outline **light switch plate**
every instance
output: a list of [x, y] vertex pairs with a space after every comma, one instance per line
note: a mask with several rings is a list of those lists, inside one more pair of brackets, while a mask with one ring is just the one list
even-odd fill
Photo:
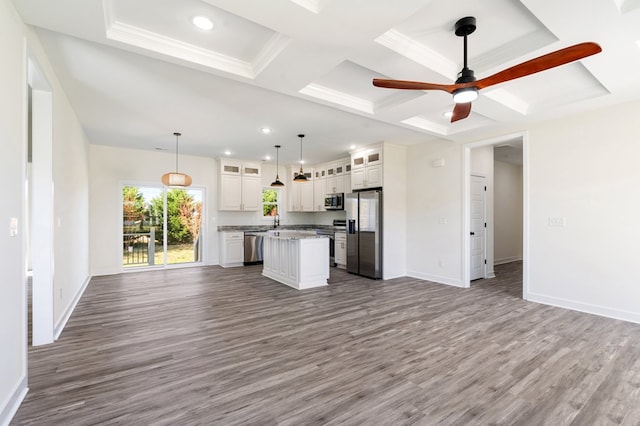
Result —
[[8, 234], [12, 237], [14, 237], [18, 235], [18, 219], [16, 218], [10, 218], [10, 234]]

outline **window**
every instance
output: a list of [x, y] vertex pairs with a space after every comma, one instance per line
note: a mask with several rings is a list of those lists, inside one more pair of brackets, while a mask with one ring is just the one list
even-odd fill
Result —
[[264, 188], [262, 194], [262, 205], [263, 217], [273, 217], [277, 215], [279, 211], [279, 190], [271, 188]]

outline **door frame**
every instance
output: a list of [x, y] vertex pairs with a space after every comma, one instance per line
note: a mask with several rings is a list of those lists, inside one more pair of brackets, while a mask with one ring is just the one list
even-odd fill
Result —
[[522, 298], [527, 301], [529, 297], [530, 243], [530, 203], [529, 176], [528, 131], [522, 131], [464, 144], [462, 148], [462, 173], [463, 191], [462, 250], [462, 269], [463, 287], [470, 288], [470, 241], [469, 237], [470, 229], [470, 189], [471, 167], [471, 149], [487, 146], [495, 145], [516, 139], [522, 140], [523, 169], [522, 173], [523, 187], [523, 288]]

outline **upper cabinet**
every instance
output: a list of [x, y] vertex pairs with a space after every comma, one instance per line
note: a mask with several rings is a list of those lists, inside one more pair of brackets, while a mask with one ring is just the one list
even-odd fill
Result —
[[219, 210], [224, 211], [258, 211], [260, 208], [261, 195], [260, 164], [235, 160], [220, 159], [219, 164], [220, 175], [219, 181], [220, 185], [219, 196]]
[[289, 173], [290, 178], [286, 184], [289, 188], [287, 191], [289, 195], [288, 204], [288, 211], [297, 212], [311, 212], [315, 210], [314, 189], [314, 169], [305, 169], [304, 174], [307, 178], [307, 182], [296, 182], [293, 180], [299, 173], [299, 166], [291, 166]]
[[351, 157], [351, 189], [358, 189], [378, 187], [382, 187], [383, 183], [382, 168], [382, 147], [378, 147], [361, 150], [353, 153]]

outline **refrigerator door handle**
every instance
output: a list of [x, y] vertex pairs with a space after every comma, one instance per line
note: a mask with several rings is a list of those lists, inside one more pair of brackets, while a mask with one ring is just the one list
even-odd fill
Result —
[[352, 219], [350, 220], [348, 220], [348, 233], [350, 234], [354, 234], [356, 233], [355, 224], [356, 221]]

